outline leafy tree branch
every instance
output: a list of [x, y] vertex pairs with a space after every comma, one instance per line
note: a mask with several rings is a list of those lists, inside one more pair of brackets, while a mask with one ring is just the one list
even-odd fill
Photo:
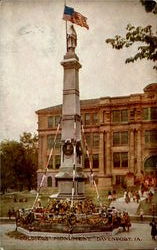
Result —
[[[115, 37], [106, 39], [106, 43], [107, 43], [111, 44], [112, 48], [119, 50], [124, 48], [128, 48], [136, 44], [137, 44], [137, 53], [133, 56], [130, 57], [125, 60], [125, 63], [136, 62], [134, 61], [145, 59], [149, 60], [155, 63], [157, 60], [157, 32], [153, 32], [152, 30], [152, 26], [150, 25], [145, 26], [147, 27], [142, 27], [140, 26], [136, 27], [130, 24], [128, 24], [126, 28], [126, 33], [124, 37], [123, 37], [119, 35], [115, 35]], [[157, 0], [140, 0], [140, 1], [145, 8], [145, 11], [157, 14]], [[154, 65], [153, 69], [157, 69], [157, 65]]]

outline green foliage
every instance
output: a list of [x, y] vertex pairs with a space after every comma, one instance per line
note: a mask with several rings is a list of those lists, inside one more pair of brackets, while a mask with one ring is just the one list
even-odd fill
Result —
[[[117, 49], [127, 48], [131, 46], [136, 43], [140, 44], [140, 46], [138, 46], [138, 52], [132, 57], [127, 58], [125, 62], [128, 63], [137, 61], [138, 59], [140, 60], [146, 58], [144, 59], [150, 60], [154, 62], [157, 60], [157, 36], [154, 35], [152, 31], [152, 27], [153, 26], [149, 25], [143, 28], [139, 26], [140, 27], [134, 27], [133, 25], [129, 24], [128, 24], [126, 28], [127, 31], [125, 37], [120, 37], [122, 36], [117, 35], [113, 38], [106, 39], [106, 43], [110, 43], [112, 46], [112, 48]], [[156, 65], [152, 68], [157, 69]]]
[[35, 151], [37, 144], [38, 140], [38, 136], [35, 134], [33, 135], [29, 132], [24, 132], [23, 135], [20, 136], [20, 141], [24, 147], [24, 148], [29, 149], [34, 149]]
[[1, 165], [1, 191], [4, 193], [9, 188], [17, 188], [18, 184], [20, 185], [21, 184], [17, 182], [17, 178], [20, 178], [22, 182], [21, 173], [21, 171], [20, 170], [23, 165], [23, 159], [24, 151], [21, 144], [15, 141], [11, 141], [7, 140], [2, 142], [1, 143], [0, 147]]
[[[147, 27], [142, 27], [140, 26], [136, 27], [132, 26], [134, 25], [128, 24], [126, 28], [126, 34], [124, 37], [117, 35], [113, 38], [110, 38], [106, 39], [106, 43], [112, 44], [112, 48], [117, 49], [129, 48], [133, 45], [137, 44], [138, 45], [137, 52], [135, 55], [126, 59], [125, 63], [136, 62], [134, 61], [145, 59], [155, 62], [157, 61], [157, 32], [153, 33], [151, 24], [146, 26]], [[155, 14], [157, 14], [157, 2], [154, 0], [140, 0], [140, 1], [145, 8], [146, 12], [151, 12]], [[154, 65], [153, 69], [157, 69], [157, 65]]]
[[20, 136], [20, 141], [24, 149], [25, 153], [24, 158], [25, 156], [25, 176], [27, 184], [28, 189], [35, 188], [36, 186], [36, 176], [37, 166], [38, 152], [37, 145], [38, 139], [37, 135], [33, 135], [30, 133], [24, 132], [22, 136]]
[[8, 188], [22, 191], [25, 187], [26, 188], [30, 190], [32, 188], [36, 188], [36, 181], [37, 159], [37, 136], [32, 136], [31, 133], [27, 133], [25, 132], [20, 138], [20, 142], [19, 142], [12, 140], [5, 140], [0, 143], [0, 147], [1, 167], [1, 185], [0, 187], [2, 192], [4, 193], [6, 192]]
[[156, 0], [140, 0], [140, 1], [145, 8], [146, 12], [153, 12], [151, 13], [157, 14], [157, 4]]

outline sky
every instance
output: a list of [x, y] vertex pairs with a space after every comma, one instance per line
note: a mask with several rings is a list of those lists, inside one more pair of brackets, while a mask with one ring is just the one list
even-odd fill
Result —
[[[0, 5], [0, 108], [0, 119], [1, 123], [0, 136], [0, 140], [18, 140], [23, 131], [37, 133], [37, 116], [34, 111], [44, 108], [60, 104], [62, 103], [63, 80], [63, 69], [60, 63], [66, 52], [65, 29], [65, 22], [62, 18], [63, 14], [64, 4], [64, 0], [1, 0]], [[156, 16], [150, 13], [146, 13], [143, 7], [138, 0], [67, 0], [66, 4], [88, 18], [87, 22], [89, 26], [89, 30], [76, 25], [74, 26], [77, 33], [78, 41], [76, 52], [82, 65], [79, 75], [80, 87], [80, 99], [86, 99], [110, 96], [111, 97], [128, 95], [136, 93], [142, 93], [145, 86], [149, 84], [157, 81], [156, 72], [153, 68], [153, 63], [145, 60], [134, 63], [125, 64], [125, 59], [135, 53], [136, 47], [116, 51], [110, 45], [105, 43], [105, 39], [114, 37], [117, 34], [124, 35], [127, 24], [130, 23], [136, 26], [145, 26], [150, 24], [156, 29]]]

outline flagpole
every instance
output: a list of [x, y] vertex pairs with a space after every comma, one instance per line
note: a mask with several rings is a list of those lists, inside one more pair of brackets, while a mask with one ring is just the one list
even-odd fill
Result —
[[[66, 51], [68, 51], [67, 37], [67, 19], [65, 23], [66, 37]], [[66, 5], [66, 0], [64, 0], [64, 8]]]

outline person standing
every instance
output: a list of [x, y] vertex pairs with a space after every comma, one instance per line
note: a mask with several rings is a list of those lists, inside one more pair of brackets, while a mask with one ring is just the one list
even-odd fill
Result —
[[143, 221], [143, 218], [144, 212], [142, 208], [140, 210], [140, 220]]
[[124, 213], [125, 227], [126, 226], [128, 233], [131, 226], [131, 223], [129, 214], [127, 213], [128, 212]]
[[151, 230], [151, 235], [153, 240], [155, 240], [155, 236], [157, 235], [157, 224], [154, 218], [153, 217], [151, 224], [150, 222]]

